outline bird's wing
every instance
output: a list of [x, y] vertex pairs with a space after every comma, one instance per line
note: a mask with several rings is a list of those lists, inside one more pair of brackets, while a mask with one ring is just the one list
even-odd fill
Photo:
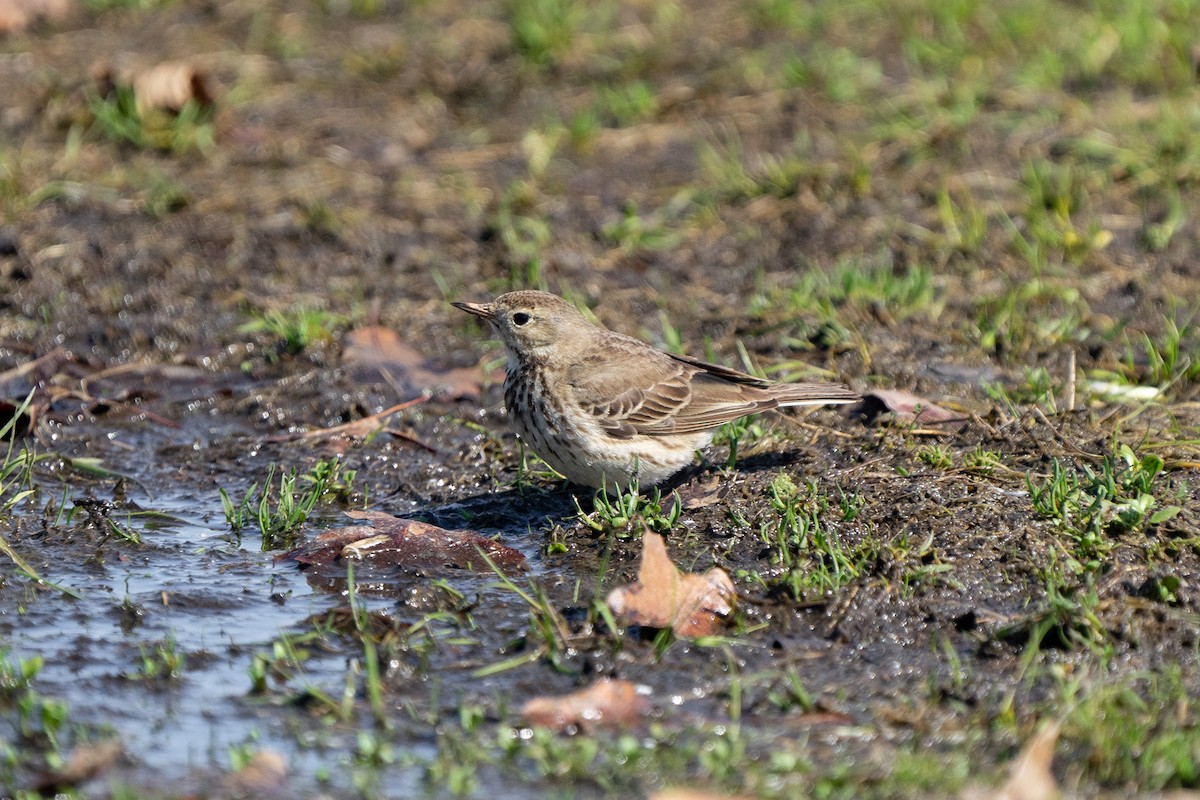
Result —
[[683, 355], [663, 353], [673, 360], [692, 366], [703, 372], [738, 384], [742, 384], [759, 388], [764, 388], [772, 384], [769, 381], [735, 369], [697, 359]]
[[583, 411], [593, 417], [606, 432], [618, 438], [630, 438], [637, 434], [660, 435], [685, 434], [706, 430], [750, 413], [775, 407], [778, 402], [759, 388], [764, 382], [737, 371], [667, 354], [638, 342], [631, 345], [610, 347], [601, 352], [582, 357], [568, 369], [568, 384], [573, 398]]

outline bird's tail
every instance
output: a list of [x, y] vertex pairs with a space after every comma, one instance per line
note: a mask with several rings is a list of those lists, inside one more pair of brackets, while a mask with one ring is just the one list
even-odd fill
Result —
[[766, 389], [781, 407], [833, 404], [845, 404], [859, 401], [861, 397], [858, 393], [848, 387], [839, 384], [813, 383], [772, 384]]

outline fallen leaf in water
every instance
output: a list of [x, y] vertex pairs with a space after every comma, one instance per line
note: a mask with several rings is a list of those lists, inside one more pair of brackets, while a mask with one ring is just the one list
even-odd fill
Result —
[[949, 411], [924, 398], [906, 391], [880, 389], [863, 394], [862, 400], [852, 408], [851, 414], [871, 423], [885, 413], [892, 413], [893, 419], [907, 422], [926, 423], [934, 423], [962, 419], [963, 415]]
[[962, 800], [1051, 800], [1060, 796], [1057, 783], [1050, 770], [1062, 722], [1056, 721], [1045, 726], [1024, 746], [1011, 767], [1009, 779], [1004, 786], [993, 790], [970, 787], [962, 793]]
[[477, 368], [440, 369], [430, 365], [419, 351], [402, 341], [396, 333], [381, 326], [366, 326], [351, 331], [344, 337], [341, 364], [350, 374], [360, 381], [376, 380], [381, 377], [401, 395], [426, 394], [448, 400], [478, 397], [482, 375]]
[[260, 750], [252, 755], [248, 762], [226, 779], [226, 786], [237, 796], [244, 796], [260, 798], [269, 798], [291, 796], [291, 792], [287, 791], [285, 782], [287, 770], [284, 758], [280, 753], [270, 750]]
[[319, 534], [310, 541], [284, 554], [279, 558], [292, 560], [303, 565], [322, 565], [331, 563], [339, 558], [344, 548], [355, 541], [374, 536], [376, 532], [373, 527], [356, 525], [333, 529]]
[[52, 772], [43, 775], [35, 782], [35, 788], [44, 795], [58, 794], [62, 789], [76, 786], [97, 777], [110, 769], [119, 757], [123, 749], [120, 740], [115, 738], [77, 746], [71, 753], [62, 767]]
[[646, 528], [643, 537], [643, 554], [636, 584], [617, 588], [608, 595], [607, 603], [622, 624], [661, 628], [670, 627], [680, 638], [694, 638], [713, 634], [720, 629], [723, 617], [732, 611], [735, 593], [732, 581], [725, 571], [716, 566], [703, 574], [681, 573], [669, 559], [662, 537]]
[[399, 518], [384, 512], [372, 511], [349, 511], [346, 516], [371, 523], [345, 527], [322, 533], [309, 542], [281, 556], [304, 565], [325, 565], [349, 559], [365, 562], [373, 566], [400, 566], [424, 568], [443, 567], [476, 571], [488, 569], [481, 552], [499, 567], [523, 568], [525, 560], [523, 553], [469, 530], [448, 530], [416, 520]]
[[522, 707], [522, 716], [529, 724], [558, 731], [581, 730], [588, 731], [599, 727], [622, 728], [635, 725], [650, 711], [650, 704], [645, 693], [636, 684], [623, 680], [604, 678], [584, 689], [565, 695], [553, 697], [542, 696], [531, 699]]
[[66, 17], [70, 7], [69, 0], [0, 0], [0, 33], [18, 33], [23, 31], [36, 21], [59, 21]]

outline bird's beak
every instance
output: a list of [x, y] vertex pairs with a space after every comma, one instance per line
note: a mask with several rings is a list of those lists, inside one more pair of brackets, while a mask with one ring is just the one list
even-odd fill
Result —
[[495, 314], [491, 304], [483, 303], [452, 302], [453, 306], [468, 313], [482, 318], [492, 322], [495, 318]]

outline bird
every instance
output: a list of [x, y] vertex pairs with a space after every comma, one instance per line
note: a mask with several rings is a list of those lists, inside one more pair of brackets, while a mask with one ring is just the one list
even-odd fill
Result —
[[638, 487], [651, 487], [666, 480], [692, 462], [696, 451], [709, 444], [720, 425], [757, 412], [794, 406], [852, 403], [861, 397], [845, 385], [819, 382], [778, 384], [737, 370], [660, 350], [640, 340], [590, 323], [575, 306], [556, 295], [541, 291], [521, 290], [501, 294], [489, 303], [453, 302], [452, 306], [487, 321], [505, 347], [507, 359], [504, 393], [506, 416], [517, 434], [537, 455], [572, 483], [603, 489], [624, 490], [636, 481]]

